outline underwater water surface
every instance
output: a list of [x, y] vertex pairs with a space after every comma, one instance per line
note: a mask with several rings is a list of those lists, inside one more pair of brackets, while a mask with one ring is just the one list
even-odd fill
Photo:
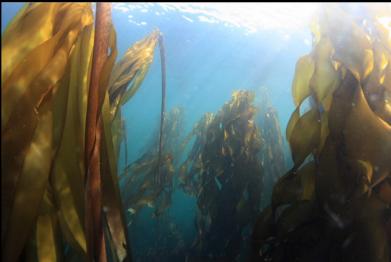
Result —
[[[125, 128], [126, 141], [121, 143], [117, 164], [120, 190], [123, 201], [133, 261], [249, 261], [252, 246], [250, 241], [257, 216], [270, 205], [273, 188], [278, 179], [290, 170], [300, 160], [292, 159], [286, 129], [297, 104], [292, 97], [292, 89], [298, 60], [313, 50], [315, 39], [309, 23], [321, 5], [314, 3], [112, 3], [112, 21], [115, 28], [119, 62], [130, 46], [158, 29], [163, 35], [166, 72], [166, 102], [163, 150], [167, 155], [163, 173], [172, 175], [163, 188], [154, 188], [148, 179], [157, 171], [148, 169], [157, 153], [161, 108], [161, 61], [156, 48], [151, 65], [144, 80], [132, 99], [122, 106], [121, 114]], [[6, 26], [22, 7], [24, 3], [2, 3], [2, 34]], [[303, 113], [315, 103], [307, 99], [298, 110]], [[207, 120], [205, 113], [213, 113], [213, 117]], [[203, 125], [209, 125], [209, 131], [202, 131]], [[359, 16], [362, 9], [357, 9], [355, 15]], [[155, 197], [151, 199], [149, 185]], [[301, 129], [312, 129], [304, 125]]]

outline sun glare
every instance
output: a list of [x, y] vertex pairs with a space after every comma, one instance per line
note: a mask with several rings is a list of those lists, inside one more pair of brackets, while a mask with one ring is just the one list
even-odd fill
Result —
[[244, 29], [249, 33], [253, 33], [259, 30], [294, 30], [307, 26], [309, 20], [318, 7], [318, 3], [114, 3], [113, 8], [125, 13], [135, 10], [145, 13], [149, 12], [154, 7], [155, 14], [160, 16], [170, 12], [176, 11], [182, 13], [182, 17], [188, 22], [192, 22], [197, 21], [207, 23], [220, 23], [228, 27], [235, 27]]

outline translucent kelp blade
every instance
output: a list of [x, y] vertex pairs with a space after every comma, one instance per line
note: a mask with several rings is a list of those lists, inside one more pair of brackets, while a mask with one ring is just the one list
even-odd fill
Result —
[[[52, 115], [52, 91], [59, 87], [58, 83], [63, 77], [69, 62], [70, 54], [80, 32], [84, 27], [92, 23], [92, 13], [89, 4], [57, 4], [53, 12], [49, 11], [52, 17], [46, 21], [53, 25], [48, 25], [50, 38], [31, 50], [14, 68], [2, 85], [2, 99], [8, 103], [2, 105], [2, 115], [6, 117], [3, 123], [4, 133], [2, 149], [3, 160], [7, 160], [8, 165], [3, 165], [2, 187], [7, 188], [1, 192], [8, 201], [8, 205], [12, 205], [11, 213], [2, 216], [6, 219], [6, 232], [4, 239], [3, 253], [5, 260], [16, 260], [19, 256], [22, 248], [38, 214], [38, 207], [41, 202], [44, 190], [46, 186], [53, 154], [57, 146], [52, 144], [54, 137]], [[31, 5], [30, 15], [34, 12], [41, 12], [39, 7], [51, 8], [51, 5], [41, 4]], [[18, 34], [30, 36], [31, 31], [16, 30]], [[18, 22], [27, 22], [21, 17]], [[14, 32], [9, 29], [8, 33]], [[18, 48], [19, 44], [13, 47]]]
[[[18, 64], [20, 64], [24, 57], [35, 48], [51, 38], [54, 24], [51, 21], [58, 10], [59, 6], [53, 3], [43, 4], [35, 3], [31, 4], [27, 2], [22, 9], [18, 13], [8, 25], [2, 37], [2, 84], [9, 76]], [[28, 33], [24, 28], [29, 27]]]
[[292, 133], [300, 117], [300, 106], [298, 106], [292, 114], [289, 120], [286, 130], [286, 137], [288, 141], [290, 140]]
[[314, 61], [310, 55], [306, 55], [298, 60], [296, 65], [296, 69], [294, 78], [292, 86], [292, 92], [294, 100], [295, 105], [297, 106], [301, 104], [303, 100], [311, 94], [310, 81], [315, 69]]
[[[2, 99], [6, 102], [2, 104], [3, 119], [5, 123], [3, 137], [4, 144], [7, 148], [7, 155], [2, 158], [8, 163], [3, 171], [8, 175], [16, 179], [20, 168], [20, 163], [25, 155], [20, 153], [29, 145], [37, 123], [37, 110], [46, 97], [61, 78], [64, 72], [67, 63], [70, 50], [81, 28], [92, 22], [91, 13], [87, 3], [82, 10], [78, 5], [70, 7], [71, 11], [60, 17], [66, 19], [59, 29], [61, 31], [55, 33], [53, 37], [30, 52], [22, 63], [18, 65], [2, 87]], [[36, 73], [33, 79], [26, 79], [27, 75], [37, 69], [36, 61], [46, 62], [41, 71]], [[68, 26], [77, 21], [81, 22], [80, 19], [86, 23], [76, 23], [77, 26]], [[60, 37], [65, 37], [63, 42], [58, 44]], [[86, 21], [86, 17], [91, 18], [87, 21]], [[11, 121], [7, 121], [10, 117]]]
[[[116, 113], [120, 104], [122, 105], [128, 101], [136, 92], [140, 86], [153, 60], [154, 50], [158, 40], [159, 31], [155, 30], [151, 35], [140, 41], [128, 49], [123, 58], [116, 64], [110, 77], [109, 88], [110, 100], [112, 108], [112, 116]], [[130, 83], [132, 85], [128, 87]]]
[[289, 142], [291, 147], [293, 160], [296, 168], [304, 161], [307, 156], [315, 150], [318, 145], [320, 136], [320, 124], [319, 113], [316, 109], [312, 109], [304, 114], [297, 122], [295, 126], [289, 139]]
[[[31, 50], [15, 67], [2, 84], [2, 130], [10, 128], [9, 117], [13, 119], [12, 123], [19, 119], [26, 112], [32, 112], [34, 108], [39, 106], [39, 103], [55, 84], [63, 73], [69, 52], [81, 29], [85, 26], [92, 23], [92, 14], [88, 4], [75, 4], [70, 6], [72, 12], [58, 8], [61, 12], [54, 12], [51, 18], [48, 22], [53, 24], [57, 22], [55, 18], [62, 19], [59, 27], [54, 31], [49, 31], [53, 36]], [[2, 46], [2, 52], [7, 48], [14, 48], [18, 49], [18, 45], [9, 46]], [[28, 30], [20, 31], [21, 34], [29, 36], [32, 31]], [[27, 105], [20, 103], [20, 99], [25, 99]], [[52, 5], [41, 4], [48, 8]], [[28, 99], [23, 97], [28, 94]], [[31, 104], [28, 108], [25, 107]]]
[[333, 47], [331, 41], [326, 37], [320, 38], [320, 40], [315, 49], [314, 54], [315, 68], [314, 73], [311, 79], [311, 85], [314, 93], [317, 99], [322, 105], [325, 110], [328, 111], [330, 106], [327, 98], [332, 95], [333, 92], [337, 86], [338, 82], [338, 76], [336, 71], [332, 63], [331, 58], [333, 54]]
[[75, 45], [70, 59], [69, 72], [64, 78], [69, 79], [61, 89], [66, 90], [65, 95], [59, 97], [58, 100], [67, 102], [61, 109], [61, 103], [56, 103], [55, 111], [62, 110], [65, 112], [65, 117], [56, 120], [64, 124], [59, 123], [55, 126], [63, 126], [61, 133], [58, 150], [55, 158], [53, 162], [52, 180], [56, 196], [60, 204], [59, 216], [63, 216], [63, 220], [67, 225], [62, 231], [70, 230], [70, 235], [66, 234], [65, 238], [72, 247], [85, 255], [86, 251], [86, 244], [84, 226], [84, 143], [82, 143], [84, 136], [84, 129], [81, 124], [82, 120], [86, 118], [79, 110], [79, 96], [83, 96], [83, 92], [86, 93], [88, 81], [85, 81], [85, 76], [83, 73], [89, 72], [90, 63], [92, 52], [93, 36], [92, 25], [84, 29]]

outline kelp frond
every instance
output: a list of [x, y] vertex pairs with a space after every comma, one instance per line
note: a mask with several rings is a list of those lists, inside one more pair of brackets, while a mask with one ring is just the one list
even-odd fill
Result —
[[[80, 192], [71, 191], [63, 192], [67, 187], [64, 183], [73, 183], [82, 179], [82, 170], [77, 171], [73, 174], [64, 173], [55, 167], [54, 157], [61, 159], [63, 140], [68, 143], [70, 139], [80, 146], [80, 137], [67, 137], [63, 130], [67, 124], [63, 122], [57, 125], [57, 118], [64, 119], [67, 106], [68, 96], [73, 96], [76, 86], [79, 92], [85, 92], [88, 80], [78, 72], [88, 72], [91, 30], [93, 18], [90, 4], [80, 4], [34, 3], [23, 8], [7, 29], [2, 38], [2, 120], [2, 194], [3, 198], [2, 211], [3, 228], [2, 226], [3, 260], [14, 261], [19, 258], [31, 233], [36, 231], [37, 237], [36, 245], [38, 258], [56, 261], [61, 257], [58, 239], [60, 234], [59, 226], [72, 244], [81, 251], [85, 251], [85, 242], [81, 214], [83, 207], [74, 203], [80, 200]], [[54, 241], [42, 241], [42, 227], [46, 222]], [[78, 128], [84, 120], [76, 106], [72, 111], [78, 121]], [[82, 62], [76, 72], [69, 67], [76, 58]], [[66, 210], [62, 209], [58, 213], [56, 207], [66, 205]], [[76, 169], [80, 168], [80, 159], [76, 159]], [[78, 52], [81, 47], [87, 51], [82, 54]], [[48, 204], [43, 208], [43, 201]], [[60, 99], [62, 103], [54, 103]], [[43, 197], [49, 193], [50, 197]], [[70, 176], [76, 180], [65, 177]]]
[[[359, 5], [360, 15], [352, 11], [349, 4], [334, 4], [323, 7], [311, 26], [314, 38], [312, 51], [298, 60], [292, 87], [293, 98], [296, 108], [289, 121], [286, 131], [287, 138], [290, 144], [294, 166], [291, 171], [280, 178], [273, 190], [271, 208], [262, 213], [254, 230], [253, 238], [258, 248], [263, 250], [261, 257], [266, 260], [278, 258], [305, 261], [312, 261], [322, 256], [321, 250], [333, 250], [333, 254], [327, 254], [331, 258], [338, 257], [345, 261], [351, 261], [352, 253], [358, 254], [359, 261], [389, 261], [389, 240], [386, 235], [385, 223], [390, 223], [390, 216], [385, 221], [383, 216], [389, 208], [390, 199], [384, 196], [391, 191], [387, 180], [391, 173], [391, 164], [389, 157], [391, 150], [391, 130], [389, 98], [391, 94], [390, 66], [391, 52], [390, 31], [382, 22], [382, 18], [391, 18], [391, 11], [388, 6], [382, 5], [381, 10], [366, 4]], [[301, 107], [306, 100], [310, 103], [310, 109], [301, 115]], [[299, 238], [307, 247], [305, 252], [298, 246], [293, 246]], [[268, 224], [273, 230], [264, 230]], [[259, 250], [254, 250], [258, 257]], [[349, 238], [349, 243], [343, 241]]]
[[112, 118], [114, 118], [118, 110], [119, 106], [125, 104], [137, 91], [145, 77], [146, 74], [153, 60], [155, 47], [158, 42], [160, 32], [156, 29], [148, 36], [136, 43], [127, 50], [121, 60], [114, 66], [109, 83], [109, 92]]
[[[6, 261], [15, 261], [23, 257], [30, 260], [60, 261], [65, 257], [71, 256], [76, 259], [85, 259], [87, 255], [87, 246], [100, 239], [86, 237], [91, 230], [95, 231], [102, 227], [100, 223], [95, 223], [94, 228], [86, 227], [91, 221], [86, 218], [85, 193], [91, 189], [85, 187], [86, 171], [90, 172], [90, 166], [94, 143], [86, 142], [85, 132], [90, 132], [87, 138], [97, 142], [96, 135], [101, 136], [100, 150], [94, 150], [101, 160], [100, 170], [102, 185], [102, 205], [97, 204], [99, 213], [103, 209], [104, 230], [114, 260], [120, 261], [131, 256], [118, 184], [116, 140], [113, 136], [117, 129], [112, 112], [118, 112], [120, 101], [125, 102], [136, 92], [142, 81], [153, 58], [153, 49], [157, 40], [157, 32], [136, 49], [127, 53], [127, 60], [130, 64], [113, 68], [117, 51], [115, 31], [111, 24], [110, 15], [107, 39], [103, 39], [112, 52], [103, 56], [101, 72], [90, 77], [93, 66], [93, 53], [95, 32], [91, 3], [31, 3], [25, 5], [7, 27], [2, 37], [2, 191], [2, 258]], [[91, 82], [95, 83], [96, 90], [90, 90], [92, 94], [97, 96], [95, 113], [86, 124], [87, 103], [91, 102], [91, 97], [88, 93]], [[66, 245], [68, 249], [67, 256], [63, 253]], [[132, 87], [126, 91], [128, 83], [132, 83]], [[100, 251], [94, 249], [95, 255]]]

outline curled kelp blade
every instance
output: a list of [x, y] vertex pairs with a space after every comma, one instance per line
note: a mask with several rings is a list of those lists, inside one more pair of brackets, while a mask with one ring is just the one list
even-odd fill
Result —
[[110, 77], [109, 86], [110, 101], [112, 109], [111, 111], [113, 116], [115, 115], [120, 104], [126, 103], [136, 92], [140, 86], [153, 60], [154, 52], [155, 47], [158, 41], [159, 31], [155, 30], [148, 36], [136, 43], [126, 51], [123, 57], [114, 67]]
[[303, 100], [311, 94], [310, 81], [315, 69], [314, 61], [310, 55], [306, 55], [299, 59], [296, 65], [295, 75], [292, 86], [292, 91], [295, 104], [297, 106], [301, 104]]
[[302, 162], [306, 159], [306, 157], [314, 151], [318, 145], [319, 142], [321, 126], [320, 125], [319, 113], [316, 109], [312, 109], [304, 114], [297, 122], [292, 131], [289, 141], [291, 147], [292, 153], [292, 157], [296, 167], [300, 166]]

